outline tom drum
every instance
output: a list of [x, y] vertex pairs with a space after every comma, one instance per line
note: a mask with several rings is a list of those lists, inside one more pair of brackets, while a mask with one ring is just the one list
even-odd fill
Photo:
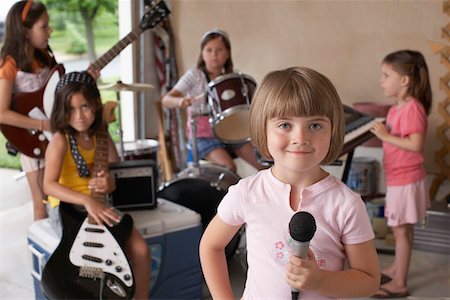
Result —
[[211, 122], [214, 134], [219, 139], [225, 143], [234, 144], [244, 142], [249, 140], [249, 122], [250, 105], [252, 97], [256, 88], [256, 83], [254, 79], [248, 75], [242, 74], [232, 73], [220, 76], [208, 84], [207, 97], [209, 111], [211, 115]]

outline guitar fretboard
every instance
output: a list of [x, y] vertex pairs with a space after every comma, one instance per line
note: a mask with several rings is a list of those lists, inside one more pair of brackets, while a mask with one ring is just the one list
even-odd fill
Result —
[[142, 30], [139, 26], [135, 28], [127, 35], [118, 42], [109, 50], [105, 53], [93, 63], [93, 65], [96, 69], [100, 70], [105, 66], [119, 54], [124, 48], [137, 39], [139, 35], [143, 32], [143, 28]]
[[111, 49], [104, 54], [94, 62], [92, 64], [96, 69], [100, 70], [119, 54], [124, 48], [132, 42], [136, 40], [142, 32], [149, 28], [153, 28], [163, 20], [170, 12], [166, 5], [164, 1], [160, 1], [160, 2], [153, 6], [146, 12], [141, 21], [139, 25], [133, 28], [131, 32], [114, 45]]
[[[98, 172], [102, 171], [108, 172], [109, 168], [108, 159], [108, 136], [106, 128], [101, 128], [96, 134], [96, 145], [93, 170], [92, 171], [93, 177], [97, 177]], [[92, 198], [97, 201], [106, 202], [106, 194], [97, 192], [93, 190], [91, 194]], [[88, 218], [88, 222], [91, 224], [96, 224], [95, 220], [89, 215]]]

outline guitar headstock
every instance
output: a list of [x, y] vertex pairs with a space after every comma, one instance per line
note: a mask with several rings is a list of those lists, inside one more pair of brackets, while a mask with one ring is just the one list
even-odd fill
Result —
[[149, 8], [145, 13], [140, 22], [139, 26], [140, 26], [142, 30], [153, 28], [161, 22], [166, 16], [170, 14], [170, 11], [164, 1], [160, 1], [155, 5]]

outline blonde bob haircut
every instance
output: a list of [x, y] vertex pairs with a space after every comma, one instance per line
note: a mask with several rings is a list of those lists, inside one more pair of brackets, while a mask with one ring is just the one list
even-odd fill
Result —
[[250, 114], [250, 122], [249, 126], [251, 141], [263, 157], [272, 159], [267, 146], [267, 122], [273, 118], [282, 117], [295, 117], [326, 116], [331, 122], [332, 128], [330, 146], [327, 155], [321, 163], [323, 165], [331, 163], [339, 157], [343, 144], [345, 129], [345, 117], [342, 104], [335, 88], [328, 78], [316, 71], [305, 67], [292, 67], [284, 70], [274, 71], [266, 75], [255, 91], [251, 105]]

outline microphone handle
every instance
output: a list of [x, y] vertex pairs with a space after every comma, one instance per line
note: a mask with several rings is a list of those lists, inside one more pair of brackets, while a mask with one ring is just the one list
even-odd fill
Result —
[[[309, 245], [309, 241], [303, 242], [297, 241], [293, 239], [291, 239], [292, 254], [303, 259], [306, 259], [307, 257]], [[299, 297], [299, 291], [297, 288], [291, 287], [291, 292], [292, 300], [297, 300]]]

